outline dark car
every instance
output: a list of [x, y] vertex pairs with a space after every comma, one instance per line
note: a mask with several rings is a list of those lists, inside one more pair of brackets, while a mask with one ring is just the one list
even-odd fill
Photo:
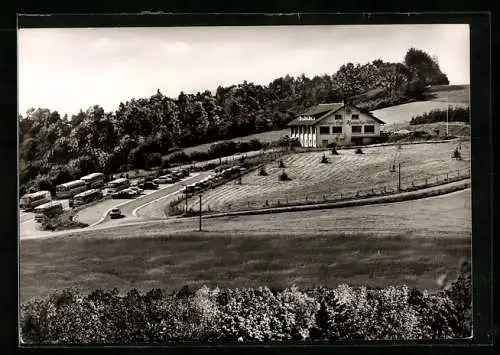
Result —
[[159, 188], [159, 184], [153, 181], [146, 181], [144, 182], [139, 184], [138, 187], [144, 190], [154, 190]]
[[123, 190], [111, 194], [112, 199], [126, 199], [133, 198], [133, 195], [128, 191]]

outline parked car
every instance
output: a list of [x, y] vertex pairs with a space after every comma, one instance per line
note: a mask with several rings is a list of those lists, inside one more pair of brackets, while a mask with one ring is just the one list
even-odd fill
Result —
[[136, 190], [132, 188], [128, 188], [122, 191], [125, 193], [127, 193], [131, 196], [129, 197], [135, 197], [139, 195], [139, 192]]
[[154, 190], [159, 188], [158, 184], [153, 181], [146, 181], [144, 182], [139, 184], [138, 187], [144, 190]]
[[169, 184], [174, 182], [174, 179], [170, 176], [161, 176], [157, 179], [159, 184]]
[[120, 209], [118, 208], [114, 208], [110, 211], [109, 215], [111, 219], [119, 218], [122, 217], [122, 214]]
[[137, 195], [141, 195], [139, 194], [143, 193], [144, 190], [136, 186], [133, 186], [128, 189], [131, 190], [136, 191]]
[[126, 199], [135, 197], [133, 195], [130, 191], [122, 190], [111, 194], [111, 197], [114, 199]]

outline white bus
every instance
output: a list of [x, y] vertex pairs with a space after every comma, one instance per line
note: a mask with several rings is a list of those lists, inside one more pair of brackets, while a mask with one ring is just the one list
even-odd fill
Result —
[[73, 206], [80, 206], [85, 204], [96, 200], [101, 198], [102, 197], [102, 193], [100, 190], [96, 189], [91, 189], [78, 194], [74, 196]]
[[51, 193], [48, 191], [38, 191], [38, 192], [27, 194], [21, 197], [20, 202], [20, 208], [26, 211], [28, 211], [34, 209], [35, 207], [46, 203], [52, 201]]
[[89, 189], [93, 189], [100, 188], [104, 187], [104, 174], [102, 173], [92, 173], [81, 178], [80, 180], [84, 180], [87, 184], [87, 188]]
[[37, 222], [41, 222], [46, 218], [48, 218], [56, 216], [62, 213], [63, 211], [63, 207], [61, 202], [57, 201], [54, 201], [47, 203], [37, 207], [34, 209], [35, 217], [35, 221]]
[[109, 194], [120, 191], [127, 188], [131, 186], [129, 179], [125, 178], [118, 178], [108, 183], [107, 187], [107, 191]]
[[73, 181], [56, 186], [56, 196], [59, 198], [70, 198], [77, 194], [86, 190], [87, 189], [87, 185], [85, 181], [81, 180], [77, 180]]

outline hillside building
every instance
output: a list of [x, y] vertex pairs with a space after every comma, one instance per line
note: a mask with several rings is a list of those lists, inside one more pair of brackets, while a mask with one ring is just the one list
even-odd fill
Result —
[[288, 124], [291, 130], [290, 137], [298, 139], [303, 147], [325, 147], [333, 142], [339, 145], [361, 145], [375, 143], [380, 136], [381, 126], [385, 124], [382, 120], [378, 119], [369, 112], [358, 108], [351, 104], [337, 103], [331, 103], [329, 104], [320, 104], [312, 107], [306, 110]]

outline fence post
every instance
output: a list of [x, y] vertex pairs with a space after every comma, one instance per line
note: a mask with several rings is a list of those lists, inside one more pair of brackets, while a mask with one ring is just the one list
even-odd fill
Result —
[[448, 179], [448, 173], [446, 173], [446, 182]]
[[425, 182], [426, 187], [428, 184], [428, 180], [426, 177]]

